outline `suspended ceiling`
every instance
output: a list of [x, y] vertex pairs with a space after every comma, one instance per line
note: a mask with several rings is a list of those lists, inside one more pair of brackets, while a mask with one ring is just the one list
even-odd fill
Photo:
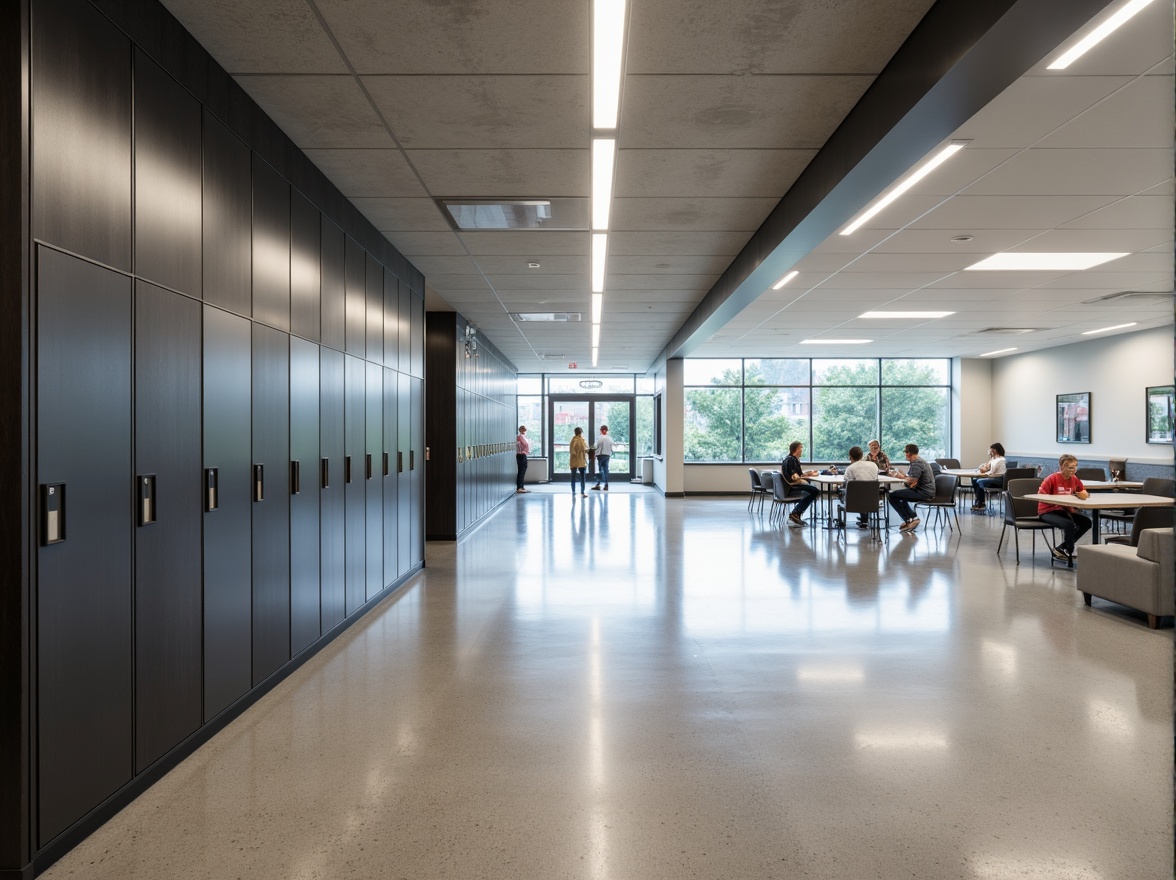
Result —
[[[1010, 346], [1025, 351], [1078, 341], [1085, 330], [1136, 321], [1128, 332], [1173, 322], [1171, 297], [1136, 297], [1092, 304], [1088, 301], [1125, 291], [1169, 293], [1173, 285], [1173, 12], [1171, 0], [1159, 0], [1065, 72], [1045, 70], [1051, 51], [952, 133], [969, 145], [850, 237], [835, 231], [891, 182], [889, 175], [851, 209], [838, 202], [830, 235], [814, 245], [782, 247], [755, 272], [730, 266], [932, 6], [931, 0], [631, 0], [599, 369], [642, 372], [664, 356], [974, 356]], [[590, 232], [453, 230], [437, 198], [585, 198], [589, 196], [590, 1], [579, 0], [163, 0], [167, 7], [325, 173], [427, 278], [430, 309], [456, 308], [524, 372], [590, 369]], [[967, 272], [968, 264], [1005, 251], [1127, 251], [1128, 256], [1085, 272]], [[939, 320], [866, 321], [861, 312], [885, 308], [956, 312]], [[517, 312], [580, 312], [580, 323], [516, 323]], [[800, 345], [801, 339], [872, 338], [860, 346]], [[791, 267], [801, 274], [778, 292], [769, 284]], [[1032, 333], [990, 332], [995, 328], [1032, 328]]]

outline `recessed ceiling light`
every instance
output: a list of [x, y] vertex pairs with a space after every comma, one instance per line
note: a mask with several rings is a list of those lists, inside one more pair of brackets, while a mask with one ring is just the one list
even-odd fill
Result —
[[612, 139], [597, 139], [592, 140], [591, 154], [592, 158], [592, 215], [593, 229], [597, 231], [608, 231], [616, 150], [616, 141]]
[[941, 318], [955, 314], [953, 311], [869, 311], [858, 316], [864, 319], [908, 319], [931, 318]]
[[1131, 323], [1126, 323], [1083, 332], [1082, 335], [1091, 335], [1118, 329], [1136, 326], [1138, 322], [1129, 322]]
[[985, 271], [1077, 271], [1091, 268], [1127, 255], [1127, 253], [1019, 253], [1007, 252], [997, 254], [965, 268], [966, 270]]
[[594, 293], [592, 296], [592, 324], [598, 324], [601, 322], [603, 299], [603, 293]]
[[616, 129], [618, 120], [619, 96], [624, 43], [625, 0], [593, 0], [593, 42], [592, 84], [593, 94], [593, 127], [597, 129]]
[[951, 142], [909, 173], [902, 181], [863, 212], [839, 233], [844, 236], [850, 235], [907, 191], [941, 164], [965, 146], [968, 141], [960, 140]]
[[1007, 348], [994, 351], [986, 353], [980, 355], [980, 357], [986, 357], [1012, 352], [1018, 350], [1018, 349], [1014, 347], [1012, 348]]
[[528, 269], [537, 269], [541, 268], [540, 262], [535, 261], [528, 262]]
[[1093, 30], [1086, 36], [1046, 68], [1050, 70], [1059, 70], [1067, 67], [1125, 23], [1144, 8], [1150, 4], [1153, 0], [1131, 0], [1117, 12]]
[[592, 291], [602, 293], [604, 289], [605, 270], [607, 250], [607, 234], [601, 233], [594, 233], [592, 237]]
[[600, 324], [593, 324], [591, 330], [592, 347], [594, 350], [599, 347], [600, 333]]
[[579, 322], [581, 319], [581, 313], [555, 312], [532, 312], [528, 313], [510, 313], [510, 317], [517, 322]]
[[874, 341], [870, 339], [844, 339], [822, 338], [801, 340], [799, 344], [810, 344], [819, 345], [823, 344], [836, 345], [845, 345], [864, 344]]
[[591, 361], [593, 368], [597, 367], [598, 363], [598, 348], [593, 347], [591, 351]]
[[780, 289], [796, 277], [798, 276], [799, 272], [798, 270], [792, 270], [781, 278], [775, 283], [773, 284], [771, 289], [776, 290]]

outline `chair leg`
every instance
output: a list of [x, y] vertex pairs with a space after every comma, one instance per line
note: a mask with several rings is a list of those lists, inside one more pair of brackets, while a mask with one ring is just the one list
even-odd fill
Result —
[[996, 553], [999, 557], [1003, 543], [1003, 542], [1007, 528], [1007, 522], [1002, 527], [1002, 531], [998, 543], [998, 547]]
[[1014, 534], [1016, 554], [1016, 564], [1019, 565], [1019, 529], [1014, 527]]
[[1087, 607], [1092, 605], [1092, 594], [1083, 592], [1084, 603]]
[[1158, 629], [1159, 621], [1159, 615], [1149, 614], [1147, 616], [1148, 620], [1148, 624], [1151, 629]]

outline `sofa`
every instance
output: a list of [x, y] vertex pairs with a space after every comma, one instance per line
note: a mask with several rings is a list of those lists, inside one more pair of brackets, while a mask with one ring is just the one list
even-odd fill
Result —
[[1140, 534], [1137, 547], [1119, 544], [1082, 545], [1078, 547], [1078, 567], [1077, 588], [1083, 595], [1085, 604], [1090, 606], [1093, 595], [1146, 613], [1150, 628], [1158, 628], [1160, 617], [1173, 614], [1174, 592], [1174, 569], [1176, 565], [1176, 548], [1173, 528], [1144, 529]]

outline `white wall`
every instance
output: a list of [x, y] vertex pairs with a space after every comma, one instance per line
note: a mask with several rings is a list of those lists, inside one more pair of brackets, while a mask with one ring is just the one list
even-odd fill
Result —
[[[1085, 460], [1124, 456], [1140, 463], [1167, 464], [1173, 461], [1173, 447], [1145, 443], [1145, 387], [1173, 383], [1173, 327], [1167, 326], [993, 360], [992, 369], [992, 433], [1001, 440], [1011, 455], [1055, 456], [1067, 451]], [[1056, 443], [1055, 397], [1058, 393], [1091, 392], [1091, 444], [1060, 444]]]
[[654, 462], [654, 483], [667, 495], [674, 496], [683, 494], [684, 421], [683, 360], [673, 359], [667, 362], [665, 369], [655, 374], [655, 392], [661, 392], [663, 439], [663, 458]]
[[953, 364], [953, 457], [959, 457], [962, 466], [973, 466], [988, 460], [987, 453], [991, 442], [1000, 442], [1008, 449], [1008, 441], [994, 431], [992, 406], [993, 400], [993, 361], [977, 359], [954, 359]]

